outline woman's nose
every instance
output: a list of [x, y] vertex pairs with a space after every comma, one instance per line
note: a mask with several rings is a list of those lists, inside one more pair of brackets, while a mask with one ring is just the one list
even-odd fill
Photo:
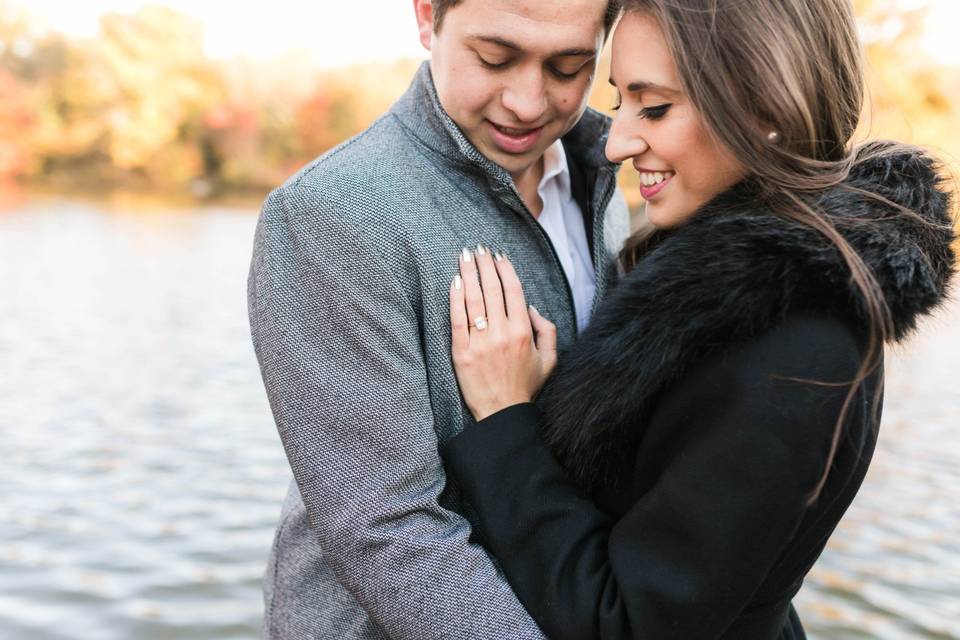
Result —
[[606, 158], [611, 162], [620, 163], [644, 153], [649, 149], [648, 142], [635, 131], [631, 131], [629, 126], [624, 121], [620, 113], [614, 119], [609, 133], [605, 149]]

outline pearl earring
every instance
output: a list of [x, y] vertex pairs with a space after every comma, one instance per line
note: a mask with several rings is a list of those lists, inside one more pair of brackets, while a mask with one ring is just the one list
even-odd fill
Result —
[[766, 137], [768, 141], [772, 144], [778, 144], [781, 139], [781, 134], [777, 131], [774, 130], [769, 132]]

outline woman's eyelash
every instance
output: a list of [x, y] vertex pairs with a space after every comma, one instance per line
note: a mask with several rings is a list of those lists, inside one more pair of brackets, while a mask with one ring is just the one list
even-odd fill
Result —
[[[671, 103], [666, 103], [664, 104], [641, 109], [639, 116], [644, 119], [657, 120], [665, 116], [672, 105]], [[618, 111], [622, 105], [622, 99], [618, 97], [615, 105], [611, 107], [611, 111]]]
[[644, 108], [639, 112], [639, 117], [652, 120], [657, 120], [665, 116], [672, 105], [673, 104], [668, 103], [660, 105]]

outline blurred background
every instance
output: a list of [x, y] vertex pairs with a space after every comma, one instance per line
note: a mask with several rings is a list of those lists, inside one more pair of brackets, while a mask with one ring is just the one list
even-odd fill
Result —
[[[363, 129], [402, 93], [424, 53], [419, 47], [410, 0], [369, 0], [351, 3], [273, 1], [268, 5], [186, 0], [146, 6], [130, 1], [0, 1], [0, 453], [0, 638], [255, 638], [263, 612], [259, 586], [289, 473], [260, 380], [246, 321], [245, 282], [257, 209], [266, 192], [315, 156]], [[881, 443], [864, 488], [798, 597], [797, 605], [812, 638], [960, 638], [960, 446], [954, 430], [960, 410], [960, 394], [954, 385], [960, 347], [960, 307], [954, 303], [926, 323], [906, 347], [891, 352]], [[868, 60], [870, 98], [860, 138], [889, 137], [925, 145], [945, 160], [947, 172], [960, 170], [960, 3], [955, 0], [856, 0]], [[603, 111], [613, 105], [610, 89], [601, 81], [590, 102]], [[639, 206], [634, 175], [621, 177], [633, 207]]]

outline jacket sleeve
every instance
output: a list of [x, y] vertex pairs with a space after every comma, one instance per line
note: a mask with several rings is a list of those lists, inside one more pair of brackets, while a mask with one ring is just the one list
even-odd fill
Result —
[[[514, 590], [548, 636], [553, 640], [718, 638], [747, 604], [796, 530], [805, 511], [805, 501], [824, 468], [825, 450], [847, 389], [771, 379], [754, 360], [739, 361], [740, 368], [724, 366], [704, 373], [702, 381], [679, 384], [688, 391], [670, 416], [653, 416], [649, 429], [677, 435], [664, 441], [646, 462], [656, 467], [656, 480], [620, 519], [614, 519], [581, 493], [538, 436], [539, 413], [533, 404], [514, 405], [468, 428], [443, 448], [448, 471], [459, 479], [477, 515], [479, 539], [501, 563]], [[842, 373], [851, 380], [855, 366]]]
[[439, 506], [438, 497], [446, 483], [432, 416], [418, 316], [400, 282], [367, 239], [333, 211], [310, 211], [305, 218], [294, 218], [284, 186], [267, 197], [258, 223], [248, 284], [248, 306], [253, 342], [277, 428], [324, 559], [336, 576], [388, 635], [399, 640], [428, 640], [434, 638], [543, 638], [539, 631], [485, 551], [469, 541], [470, 525], [460, 516]]

